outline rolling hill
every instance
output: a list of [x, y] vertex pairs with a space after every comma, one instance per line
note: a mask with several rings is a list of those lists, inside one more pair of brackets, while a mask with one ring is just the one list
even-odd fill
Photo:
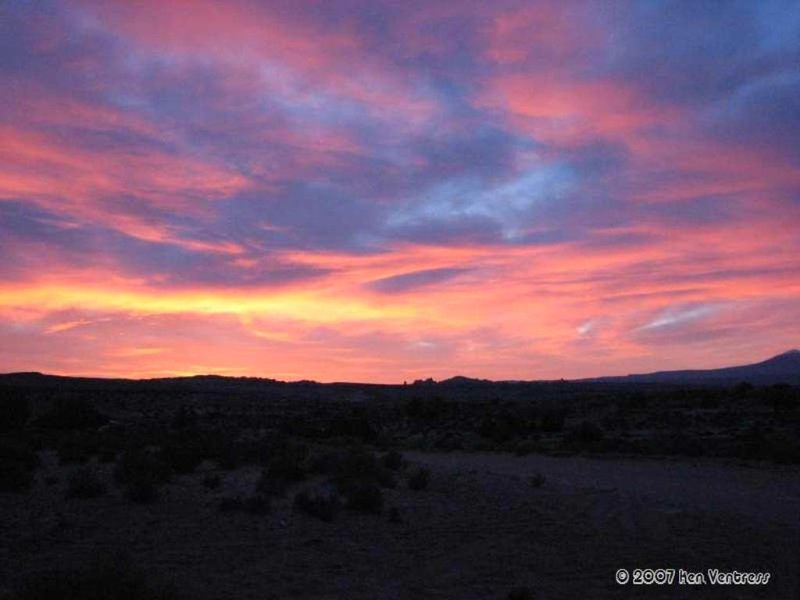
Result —
[[794, 349], [757, 363], [716, 369], [663, 371], [643, 374], [594, 378], [586, 381], [599, 382], [662, 383], [669, 384], [732, 385], [741, 382], [748, 382], [755, 385], [765, 385], [781, 383], [800, 385], [800, 350]]

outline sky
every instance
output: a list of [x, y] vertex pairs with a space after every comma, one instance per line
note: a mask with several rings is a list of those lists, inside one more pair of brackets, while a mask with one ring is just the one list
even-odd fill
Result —
[[790, 1], [668, 2], [405, 1], [0, 0], [0, 372], [35, 371], [71, 375], [150, 377], [210, 373], [328, 381], [396, 382], [461, 375], [499, 379], [574, 378], [688, 367], [702, 368], [754, 362], [800, 345], [800, 2]]

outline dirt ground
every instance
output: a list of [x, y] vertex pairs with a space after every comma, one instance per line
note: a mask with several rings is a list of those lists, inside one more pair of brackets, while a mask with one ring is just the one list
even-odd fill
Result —
[[[108, 496], [91, 500], [64, 499], [64, 482], [70, 467], [59, 467], [52, 456], [38, 472], [36, 485], [29, 494], [0, 494], [0, 585], [8, 587], [27, 574], [56, 565], [65, 567], [122, 551], [135, 563], [175, 583], [189, 599], [309, 598], [322, 599], [503, 599], [515, 587], [528, 586], [536, 598], [800, 598], [800, 471], [797, 467], [749, 466], [713, 461], [562, 457], [410, 452], [406, 459], [429, 466], [433, 474], [427, 490], [386, 489], [386, 509], [397, 507], [403, 522], [393, 523], [386, 517], [344, 513], [333, 523], [325, 523], [291, 510], [291, 494], [267, 515], [218, 512], [219, 498], [249, 487], [259, 474], [251, 467], [224, 474], [219, 490], [207, 490], [202, 483], [207, 464], [196, 473], [176, 478], [153, 505], [131, 505], [112, 484]], [[667, 568], [701, 571], [711, 568], [772, 573], [767, 586], [640, 586], [616, 584], [614, 575], [619, 568]], [[530, 479], [544, 474], [545, 484], [535, 488]], [[110, 480], [111, 467], [100, 465]]]

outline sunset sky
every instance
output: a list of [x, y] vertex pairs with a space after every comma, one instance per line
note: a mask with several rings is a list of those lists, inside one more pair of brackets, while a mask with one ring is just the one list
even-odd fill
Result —
[[0, 372], [39, 370], [56, 374], [143, 377], [205, 373], [299, 379], [390, 382], [459, 374], [497, 379], [565, 378], [752, 362], [800, 345], [800, 2], [723, 2], [285, 1], [138, 0], [0, 1]]

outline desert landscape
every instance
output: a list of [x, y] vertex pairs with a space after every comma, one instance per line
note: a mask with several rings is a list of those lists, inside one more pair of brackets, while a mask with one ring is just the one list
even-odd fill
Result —
[[[800, 442], [800, 389], [789, 385], [687, 385], [625, 381], [555, 382], [422, 381], [400, 386], [298, 383], [211, 377], [142, 381], [76, 379], [17, 373], [0, 378], [5, 428], [2, 438], [2, 571], [4, 599], [115, 597], [146, 598], [538, 598], [611, 597], [796, 598], [800, 587]], [[770, 573], [766, 585], [735, 586], [621, 585], [614, 578], [620, 568]]]

